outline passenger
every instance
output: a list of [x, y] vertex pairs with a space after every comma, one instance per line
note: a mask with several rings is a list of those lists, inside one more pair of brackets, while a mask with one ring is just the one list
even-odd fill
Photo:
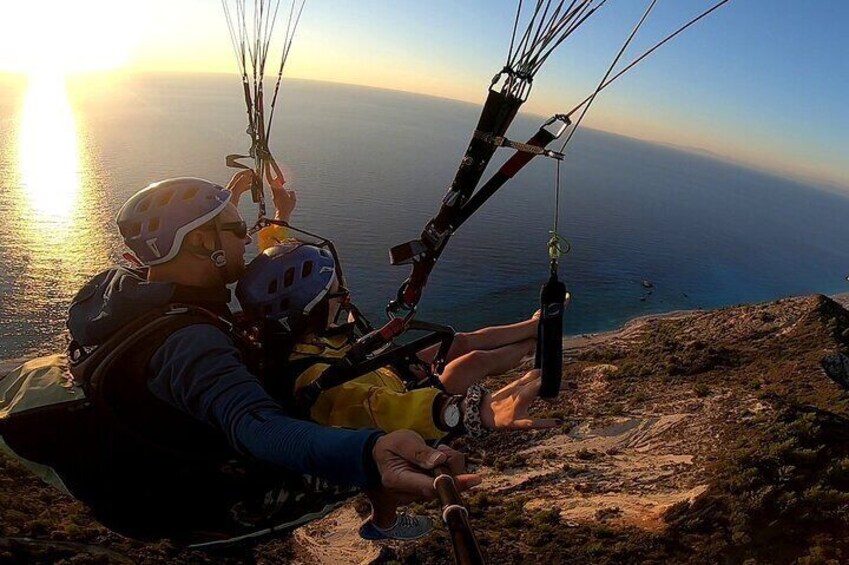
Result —
[[[294, 338], [286, 362], [275, 366], [293, 378], [291, 391], [283, 391], [291, 397], [318, 377], [329, 364], [343, 357], [356, 337], [354, 324], [336, 322], [347, 312], [343, 306], [349, 298], [347, 290], [339, 286], [335, 259], [328, 249], [294, 239], [266, 250], [251, 262], [237, 287], [237, 297], [248, 319], [268, 319], [282, 322]], [[404, 377], [393, 367], [384, 367], [323, 392], [311, 408], [310, 418], [331, 425], [350, 427], [375, 426], [383, 430], [413, 429], [427, 439], [441, 439], [451, 430], [442, 428], [435, 402], [466, 393], [474, 383], [487, 376], [503, 373], [515, 367], [522, 358], [534, 351], [536, 319], [532, 318], [510, 326], [491, 327], [468, 333], [459, 333], [450, 350], [445, 369], [439, 376], [440, 388], [419, 388], [407, 390]], [[497, 401], [505, 395], [484, 393], [481, 414], [483, 424], [491, 429], [517, 429], [556, 425], [551, 420], [531, 420], [520, 416], [521, 410], [508, 411], [506, 405]], [[521, 379], [529, 390], [538, 385], [538, 371], [532, 370]], [[436, 353], [435, 346], [420, 351], [419, 358], [425, 363], [431, 362]], [[275, 349], [269, 354], [274, 357], [283, 350]], [[462, 374], [465, 368], [473, 377]], [[492, 348], [478, 350], [473, 347]]]

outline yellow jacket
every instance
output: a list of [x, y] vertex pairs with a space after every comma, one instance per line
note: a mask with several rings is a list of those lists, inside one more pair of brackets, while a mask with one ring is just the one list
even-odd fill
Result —
[[[388, 432], [401, 429], [410, 429], [416, 431], [426, 440], [442, 438], [446, 434], [437, 427], [434, 421], [434, 403], [439, 393], [435, 388], [407, 390], [401, 378], [390, 368], [384, 367], [322, 392], [311, 409], [310, 418], [319, 424], [353, 428], [375, 427]], [[338, 358], [343, 356], [350, 346], [349, 338], [345, 336], [319, 337], [315, 335], [308, 335], [295, 346], [289, 360], [294, 361], [308, 357]], [[295, 384], [296, 391], [309, 384], [322, 373], [329, 364], [317, 362], [297, 377]]]
[[[353, 428], [375, 427], [388, 432], [401, 429], [410, 429], [416, 431], [426, 440], [438, 439], [447, 434], [437, 428], [433, 418], [434, 403], [440, 391], [434, 388], [425, 388], [408, 391], [400, 377], [392, 369], [384, 367], [321, 393], [309, 415], [313, 421], [325, 425]], [[350, 346], [349, 338], [345, 336], [323, 337], [308, 335], [295, 346], [288, 360], [293, 361], [309, 357], [342, 358]], [[258, 248], [262, 251], [289, 238], [288, 228], [270, 224], [258, 232]], [[321, 374], [329, 364], [318, 362], [297, 377], [295, 384], [296, 391], [309, 384]]]

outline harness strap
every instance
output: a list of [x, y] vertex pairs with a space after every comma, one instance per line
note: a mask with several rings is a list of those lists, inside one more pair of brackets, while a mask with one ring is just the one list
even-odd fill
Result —
[[541, 155], [561, 160], [565, 156], [559, 152], [551, 150], [547, 150], [540, 146], [528, 143], [523, 143], [514, 141], [502, 136], [494, 136], [490, 134], [476, 130], [474, 133], [475, 138], [480, 139], [497, 147], [506, 147], [514, 149], [520, 152], [530, 153], [535, 156]]
[[443, 198], [439, 212], [426, 225], [419, 239], [393, 247], [390, 251], [391, 264], [413, 263], [413, 271], [398, 293], [397, 299], [389, 303], [388, 310], [397, 312], [403, 309], [412, 311], [419, 302], [424, 287], [437, 259], [457, 225], [457, 221], [467, 200], [471, 197], [498, 146], [483, 140], [482, 135], [499, 137], [504, 135], [515, 117], [524, 100], [511, 94], [490, 89], [475, 131], [449, 189]]
[[[428, 329], [432, 329], [431, 333], [405, 344], [368, 358], [348, 354], [344, 358], [333, 360], [323, 372], [308, 385], [297, 391], [295, 395], [296, 404], [303, 410], [309, 410], [315, 403], [322, 392], [329, 389], [346, 383], [385, 366], [403, 363], [409, 365], [413, 357], [421, 350], [436, 344], [443, 344], [439, 351], [447, 351], [455, 332], [451, 327], [428, 325]], [[430, 382], [434, 387], [444, 390], [440, 382], [435, 378]], [[433, 331], [433, 328], [440, 328], [442, 331]]]
[[[137, 406], [146, 390], [146, 382], [137, 381], [132, 375], [139, 375], [138, 366], [116, 375], [115, 366], [128, 355], [134, 355], [159, 346], [160, 342], [148, 344], [144, 342], [150, 338], [173, 333], [185, 327], [200, 323], [212, 324], [227, 332], [231, 328], [225, 321], [211, 312], [200, 307], [176, 305], [166, 310], [158, 309], [131, 326], [129, 332], [121, 332], [96, 349], [84, 362], [72, 366], [72, 373], [82, 386], [98, 412], [118, 431], [142, 445], [151, 445], [150, 437], [156, 437], [155, 449], [160, 452], [166, 452], [179, 459], [189, 459], [198, 454], [186, 452], [186, 442], [168, 428], [184, 422], [192, 428], [189, 434], [193, 437], [194, 431], [200, 430], [202, 435], [206, 436], [206, 430], [201, 426], [195, 426], [194, 421], [172, 412], [171, 407], [165, 407], [144, 419], [135, 421], [141, 414], [132, 409]], [[156, 401], [148, 407], [155, 408], [160, 404]]]

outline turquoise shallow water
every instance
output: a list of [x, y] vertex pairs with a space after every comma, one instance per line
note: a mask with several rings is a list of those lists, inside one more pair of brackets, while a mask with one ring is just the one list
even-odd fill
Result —
[[[565, 169], [561, 230], [574, 247], [560, 267], [574, 297], [565, 330], [580, 333], [610, 329], [639, 314], [767, 300], [787, 295], [845, 292], [849, 257], [849, 199], [827, 191], [691, 153], [585, 129], [576, 138]], [[61, 345], [65, 307], [77, 288], [90, 276], [116, 261], [122, 249], [112, 220], [125, 198], [154, 179], [191, 174], [225, 183], [231, 172], [224, 165], [224, 155], [247, 150], [241, 93], [235, 77], [158, 75], [132, 78], [100, 90], [70, 87], [70, 127], [58, 112], [29, 111], [32, 96], [23, 82], [5, 79], [0, 90], [0, 295], [0, 359]], [[299, 206], [293, 221], [335, 240], [357, 301], [376, 318], [408, 271], [388, 264], [388, 247], [415, 237], [436, 209], [462, 154], [479, 111], [475, 105], [395, 92], [304, 81], [287, 81], [271, 145], [290, 170], [290, 186], [298, 190]], [[420, 316], [464, 328], [515, 321], [532, 313], [547, 270], [546, 244], [553, 206], [553, 164], [542, 160], [529, 166], [456, 234], [427, 287]], [[540, 123], [538, 117], [519, 116], [510, 136], [526, 139]], [[58, 94], [37, 108], [54, 108]], [[641, 283], [645, 279], [655, 285], [650, 295]], [[251, 203], [243, 202], [243, 214], [252, 216]]]

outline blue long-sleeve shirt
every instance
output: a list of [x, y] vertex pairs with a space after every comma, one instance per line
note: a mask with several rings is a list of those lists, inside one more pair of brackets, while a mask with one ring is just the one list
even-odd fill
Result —
[[[380, 480], [371, 453], [380, 432], [373, 430], [352, 430], [325, 427], [290, 417], [265, 391], [241, 360], [239, 350], [228, 335], [212, 324], [198, 324], [183, 328], [167, 338], [151, 358], [149, 389], [156, 397], [219, 431], [236, 450], [270, 464], [354, 486], [370, 486]], [[93, 346], [102, 343], [122, 326], [146, 312], [177, 300], [178, 288], [176, 284], [148, 281], [139, 273], [117, 267], [96, 276], [76, 296], [69, 313], [68, 326], [74, 339], [84, 346]], [[196, 296], [202, 291], [183, 287], [178, 290], [184, 296]]]
[[371, 446], [379, 433], [374, 430], [351, 430], [324, 427], [288, 416], [268, 394], [240, 360], [239, 352], [229, 337], [214, 325], [200, 324], [183, 328], [168, 338], [151, 359], [150, 369], [155, 376], [149, 383], [150, 391], [160, 399], [224, 433], [232, 446], [242, 452], [269, 463], [310, 474], [320, 475], [334, 482], [364, 486], [370, 481], [367, 466]]

